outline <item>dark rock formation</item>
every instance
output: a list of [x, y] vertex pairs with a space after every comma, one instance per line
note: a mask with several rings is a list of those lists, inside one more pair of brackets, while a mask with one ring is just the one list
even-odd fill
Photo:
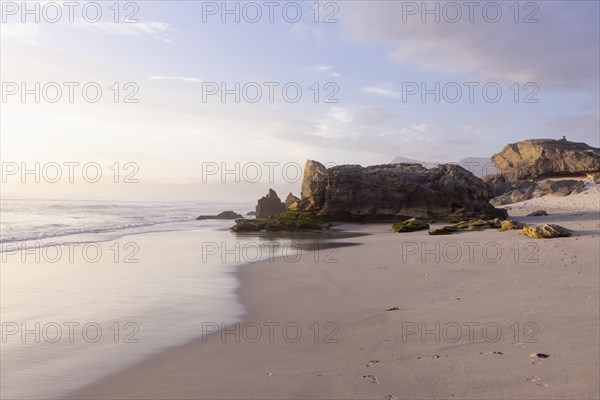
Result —
[[197, 220], [209, 220], [213, 219], [222, 220], [234, 220], [236, 219], [243, 218], [243, 216], [239, 214], [232, 211], [225, 211], [216, 215], [203, 215], [198, 217]]
[[247, 213], [246, 214], [246, 215], [251, 216], [256, 216], [256, 212], [255, 211], [251, 211]]
[[505, 146], [501, 152], [493, 156], [492, 160], [507, 182], [514, 182], [528, 180], [540, 180], [548, 177], [565, 176], [581, 176], [597, 174], [600, 170], [600, 149], [592, 147], [584, 143], [571, 142], [566, 140], [534, 139], [519, 142]]
[[279, 213], [286, 211], [285, 203], [282, 202], [275, 191], [269, 188], [269, 193], [264, 197], [258, 200], [258, 203], [256, 207], [256, 219], [264, 218], [268, 218], [273, 216]]
[[507, 216], [506, 211], [494, 208], [488, 201], [495, 195], [487, 184], [460, 166], [448, 164], [429, 169], [415, 164], [390, 164], [366, 167], [355, 165], [336, 166], [328, 169], [316, 161], [307, 161], [305, 168], [302, 186], [302, 199], [298, 206], [298, 210], [315, 212], [320, 216], [330, 220], [353, 221], [401, 221], [413, 217], [425, 220], [431, 220], [455, 222], [469, 218], [503, 218]]

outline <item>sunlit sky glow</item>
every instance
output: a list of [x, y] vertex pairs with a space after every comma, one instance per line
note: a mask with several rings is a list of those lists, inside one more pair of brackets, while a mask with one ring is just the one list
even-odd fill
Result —
[[[35, 82], [98, 82], [104, 91], [100, 102], [93, 104], [82, 101], [81, 90], [75, 89], [75, 102], [69, 103], [65, 89], [62, 100], [54, 104], [29, 100], [23, 103], [17, 94], [1, 103], [1, 161], [30, 162], [94, 161], [108, 167], [115, 162], [135, 162], [141, 167], [137, 177], [144, 183], [184, 184], [201, 182], [202, 163], [294, 162], [303, 165], [307, 158], [333, 163], [373, 164], [390, 162], [396, 155], [426, 161], [452, 162], [468, 156], [488, 157], [510, 142], [537, 137], [559, 138], [563, 136], [599, 147], [599, 3], [595, 1], [537, 2], [532, 24], [522, 22], [535, 10], [520, 3], [517, 24], [511, 2], [502, 2], [503, 17], [494, 24], [483, 19], [481, 8], [475, 10], [473, 23], [465, 14], [457, 23], [435, 22], [432, 16], [423, 24], [420, 13], [407, 15], [406, 2], [341, 1], [321, 3], [319, 20], [334, 11], [338, 23], [314, 23], [313, 2], [300, 2], [303, 14], [299, 22], [285, 22], [280, 5], [275, 11], [273, 24], [265, 14], [258, 23], [234, 22], [232, 15], [222, 24], [221, 14], [207, 15], [207, 2], [139, 1], [134, 23], [113, 23], [112, 2], [102, 2], [103, 19], [95, 24], [84, 21], [80, 5], [75, 11], [73, 24], [65, 13], [59, 23], [20, 21], [21, 15], [6, 15], [1, 27], [1, 82], [25, 82], [32, 87]], [[224, 83], [230, 88], [250, 82], [297, 83], [304, 91], [298, 103], [287, 102], [276, 88], [274, 101], [270, 103], [266, 86], [261, 101], [236, 103], [230, 95], [224, 104], [217, 95], [203, 102], [203, 90], [209, 82]], [[410, 81], [430, 87], [451, 83], [478, 82], [473, 103], [469, 102], [467, 86], [456, 103], [406, 94]], [[113, 103], [110, 85], [120, 82], [120, 97], [130, 92], [122, 86], [130, 81], [139, 87], [138, 104]], [[493, 81], [504, 90], [499, 102], [485, 102], [480, 87]], [[340, 88], [331, 104], [323, 101], [332, 87]], [[532, 96], [538, 103], [523, 103], [534, 87], [540, 89]], [[315, 81], [321, 90], [318, 104], [313, 99]], [[36, 192], [10, 184], [9, 191]], [[519, 101], [515, 103], [514, 82], [519, 83]], [[129, 13], [122, 2], [119, 19]], [[225, 191], [218, 183], [208, 190]]]

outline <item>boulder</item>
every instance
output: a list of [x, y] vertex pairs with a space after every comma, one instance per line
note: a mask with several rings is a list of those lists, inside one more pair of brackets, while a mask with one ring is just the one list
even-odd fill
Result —
[[264, 197], [258, 200], [258, 203], [256, 207], [256, 218], [269, 218], [279, 213], [286, 211], [285, 203], [282, 202], [275, 191], [269, 188], [269, 193]]
[[592, 147], [584, 143], [577, 143], [566, 140], [540, 139], [522, 141], [505, 146], [501, 152], [492, 156], [492, 160], [497, 168], [508, 182], [512, 182], [542, 179], [555, 176], [583, 176], [598, 173], [600, 169], [600, 149]]
[[226, 211], [222, 212], [217, 215], [203, 215], [198, 217], [197, 220], [233, 220], [238, 219], [244, 217], [240, 214], [236, 213], [232, 211]]
[[572, 231], [568, 229], [558, 225], [552, 224], [545, 224], [542, 226], [537, 226], [529, 225], [524, 227], [520, 234], [521, 235], [528, 236], [532, 238], [543, 239], [562, 237], [568, 237], [572, 235]]
[[402, 221], [414, 217], [427, 221], [431, 220], [455, 222], [470, 218], [504, 218], [508, 215], [505, 210], [496, 209], [488, 202], [494, 195], [489, 185], [458, 165], [446, 164], [431, 169], [427, 169], [417, 164], [390, 164], [364, 167], [357, 165], [348, 165], [336, 166], [328, 169], [316, 161], [307, 161], [302, 184], [302, 198], [298, 205], [298, 210], [315, 212], [319, 216], [329, 220], [354, 221]]

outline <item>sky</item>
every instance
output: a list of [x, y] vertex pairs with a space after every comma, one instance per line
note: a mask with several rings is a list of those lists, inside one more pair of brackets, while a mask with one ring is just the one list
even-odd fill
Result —
[[[2, 98], [0, 105], [0, 155], [3, 165], [3, 193], [69, 192], [114, 195], [136, 192], [169, 196], [256, 196], [272, 186], [299, 193], [299, 172], [308, 158], [330, 165], [387, 163], [397, 156], [432, 162], [454, 162], [466, 157], [489, 157], [509, 143], [532, 138], [562, 138], [600, 146], [599, 128], [600, 14], [598, 1], [501, 1], [497, 2], [311, 1], [290, 2], [129, 1], [70, 2], [1, 2], [0, 63]], [[91, 163], [103, 173], [102, 181], [91, 185], [81, 168]], [[22, 169], [35, 169], [40, 164], [40, 183], [31, 184], [36, 174], [21, 176]], [[68, 163], [76, 163], [73, 182], [66, 181]], [[59, 164], [62, 177], [58, 183], [49, 177]], [[122, 184], [128, 178], [137, 186]]]

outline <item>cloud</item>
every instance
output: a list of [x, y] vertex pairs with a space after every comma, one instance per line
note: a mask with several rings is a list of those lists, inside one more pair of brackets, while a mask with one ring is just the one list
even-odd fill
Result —
[[316, 66], [311, 66], [305, 69], [307, 71], [313, 73], [318, 73], [323, 74], [326, 76], [336, 77], [334, 78], [340, 77], [340, 73], [336, 72], [333, 66], [323, 65], [314, 65]]
[[324, 117], [318, 120], [315, 124], [316, 131], [314, 135], [330, 139], [339, 139], [346, 138], [352, 133], [348, 126], [353, 122], [354, 117], [348, 108], [334, 106], [329, 108]]
[[[513, 12], [508, 8], [513, 2], [502, 2], [502, 19], [496, 23], [487, 22], [482, 16], [482, 8], [475, 9], [473, 22], [469, 22], [468, 9], [463, 9], [461, 19], [455, 23], [442, 22], [436, 23], [430, 15], [426, 23], [422, 22], [423, 13], [412, 16], [406, 15], [405, 2], [372, 1], [368, 2], [349, 2], [342, 10], [347, 29], [346, 34], [358, 41], [382, 43], [390, 46], [389, 57], [397, 63], [417, 65], [423, 69], [453, 74], [476, 74], [485, 79], [513, 82], [537, 82], [542, 89], [577, 90], [598, 91], [598, 72], [600, 68], [598, 43], [600, 14], [598, 2], [530, 2], [538, 5], [539, 10], [535, 15], [539, 23], [523, 23], [522, 20], [533, 11], [524, 9], [521, 2], [520, 22], [515, 24]], [[419, 7], [424, 7], [423, 3], [415, 4]]]
[[363, 126], [373, 126], [381, 124], [392, 117], [390, 113], [386, 109], [379, 107], [361, 107], [356, 113], [353, 120], [354, 123]]
[[193, 77], [173, 76], [163, 76], [157, 75], [159, 76], [152, 76], [148, 79], [151, 80], [160, 80], [175, 81], [179, 81], [197, 83], [201, 83], [202, 81], [201, 79]]
[[388, 98], [397, 98], [401, 96], [401, 93], [395, 90], [392, 85], [386, 84], [381, 85], [371, 86], [363, 88], [364, 92]]
[[324, 40], [326, 36], [324, 30], [318, 27], [314, 26], [309, 26], [300, 22], [293, 24], [289, 31], [297, 40], [305, 40], [311, 38], [316, 40], [320, 42]]
[[87, 30], [110, 35], [127, 36], [141, 36], [146, 35], [163, 41], [167, 43], [172, 43], [172, 39], [168, 35], [171, 26], [165, 22], [152, 21], [148, 22], [126, 23], [116, 23], [109, 21], [100, 21], [96, 23], [78, 22], [72, 24], [76, 27]]
[[40, 31], [39, 24], [8, 23], [3, 23], [1, 29], [1, 33], [0, 38], [2, 41], [7, 40], [16, 40], [26, 44], [35, 45], [39, 44]]

